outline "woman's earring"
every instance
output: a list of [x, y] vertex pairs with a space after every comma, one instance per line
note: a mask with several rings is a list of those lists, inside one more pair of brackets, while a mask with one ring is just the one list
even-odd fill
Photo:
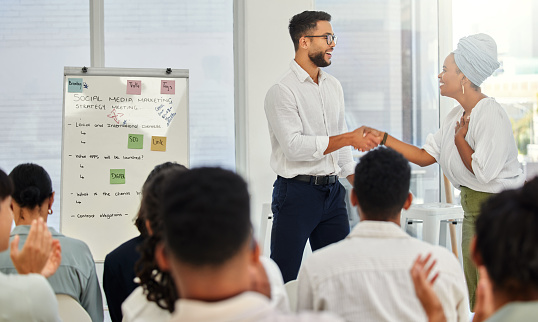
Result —
[[52, 215], [53, 214], [53, 210], [52, 209], [48, 209], [48, 215]]
[[465, 93], [464, 86], [462, 83], [462, 90], [464, 96]]

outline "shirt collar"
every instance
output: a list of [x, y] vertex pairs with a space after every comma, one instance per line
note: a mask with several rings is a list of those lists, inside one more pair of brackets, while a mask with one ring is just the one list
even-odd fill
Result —
[[[15, 227], [13, 227], [15, 228], [11, 231], [10, 236], [21, 235], [28, 235], [31, 227], [31, 225], [20, 225]], [[49, 226], [48, 228], [51, 233], [52, 236], [63, 236], [63, 235], [57, 232], [54, 228]]]
[[207, 302], [195, 300], [183, 299], [176, 300], [175, 311], [171, 321], [215, 321], [213, 320], [231, 321], [236, 319], [240, 316], [244, 317], [251, 316], [264, 316], [270, 313], [272, 309], [269, 300], [259, 293], [249, 292], [245, 292], [228, 299], [217, 302]]
[[[304, 82], [310, 79], [313, 83], [313, 81], [309, 74], [293, 59], [290, 64], [291, 69], [296, 75], [299, 80], [299, 81]], [[327, 76], [325, 72], [320, 68], [319, 67], [318, 83], [320, 83], [324, 80], [325, 80]]]
[[392, 222], [380, 221], [370, 221], [366, 220], [358, 223], [347, 237], [348, 238], [360, 237], [375, 238], [411, 238], [408, 234], [401, 229], [401, 227]]

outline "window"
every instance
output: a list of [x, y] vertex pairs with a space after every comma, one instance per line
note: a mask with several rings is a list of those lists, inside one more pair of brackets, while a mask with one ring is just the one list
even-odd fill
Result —
[[7, 174], [19, 163], [32, 162], [43, 166], [51, 176], [56, 196], [53, 206], [54, 213], [48, 218], [48, 224], [58, 229], [60, 220], [61, 149], [62, 135], [63, 74], [64, 66], [90, 66], [89, 29], [89, 10], [87, 2], [59, 0], [51, 0], [46, 2], [24, 1], [10, 1], [3, 3], [0, 13], [0, 67], [3, 75], [0, 79], [0, 109], [1, 113], [0, 124], [0, 166]]
[[231, 169], [235, 169], [234, 104], [233, 32], [233, 0], [177, 1], [118, 0], [105, 2], [105, 65], [112, 67], [129, 67], [189, 69], [190, 159], [191, 166], [218, 165]]
[[531, 0], [515, 0], [508, 2], [499, 0], [479, 1], [452, 0], [453, 4], [453, 21], [459, 22], [453, 24], [453, 40], [455, 49], [460, 38], [471, 34], [486, 33], [493, 37], [497, 43], [498, 57], [501, 67], [481, 85], [482, 92], [489, 96], [494, 98], [503, 106], [510, 118], [515, 140], [518, 148], [520, 162], [524, 163], [529, 176], [538, 174], [538, 113], [537, 109], [538, 77], [538, 42], [535, 37], [538, 32], [538, 22], [535, 18], [538, 13], [538, 2]]
[[[316, 9], [331, 13], [333, 30], [339, 39], [333, 55], [332, 64], [326, 70], [339, 79], [343, 86], [346, 106], [346, 121], [350, 129], [366, 125], [389, 132], [393, 136], [411, 144], [421, 147], [425, 142], [427, 134], [436, 132], [439, 127], [439, 97], [437, 76], [439, 63], [438, 54], [437, 1], [389, 0], [354, 1], [336, 0], [316, 0]], [[412, 164], [412, 181], [411, 188], [416, 203], [437, 202], [440, 197], [439, 166], [436, 164], [423, 168]]]

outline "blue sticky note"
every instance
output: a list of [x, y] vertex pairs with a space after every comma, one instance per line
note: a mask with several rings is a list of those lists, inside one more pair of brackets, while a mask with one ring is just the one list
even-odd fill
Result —
[[83, 79], [81, 78], [68, 78], [68, 92], [71, 93], [82, 93], [83, 85]]

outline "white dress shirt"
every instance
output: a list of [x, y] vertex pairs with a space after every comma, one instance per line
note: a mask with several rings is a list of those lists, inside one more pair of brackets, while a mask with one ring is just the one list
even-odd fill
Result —
[[476, 191], [492, 193], [497, 193], [507, 189], [511, 189], [519, 187], [523, 184], [525, 179], [520, 165], [517, 158], [518, 153], [509, 118], [501, 105], [492, 98], [487, 97], [479, 101], [470, 114], [470, 120], [467, 134], [465, 139], [474, 151], [472, 155], [472, 167], [474, 174], [469, 171], [465, 166], [454, 142], [456, 122], [460, 121], [464, 111], [461, 105], [456, 106], [447, 116], [439, 130], [434, 134], [429, 134], [423, 149], [436, 159], [441, 166], [444, 173], [453, 185], [457, 188], [464, 186]]
[[414, 322], [427, 321], [427, 317], [416, 295], [410, 273], [410, 269], [417, 255], [430, 253], [437, 261], [436, 270], [441, 273], [433, 286], [443, 306], [447, 321], [468, 321], [469, 310], [467, 289], [463, 272], [458, 261], [447, 249], [426, 243], [409, 236], [397, 225], [391, 222], [361, 221], [344, 240], [321, 249], [315, 252], [307, 258], [299, 273], [298, 280], [298, 310], [330, 311], [337, 314], [347, 321], [407, 321]]
[[343, 322], [343, 320], [331, 314], [308, 313], [296, 314], [287, 314], [276, 311], [271, 305], [266, 297], [258, 293], [250, 292], [245, 292], [227, 300], [215, 302], [207, 302], [183, 299], [179, 299], [175, 305], [176, 309], [172, 317], [171, 322], [268, 322], [272, 321], [277, 322], [291, 322], [295, 321], [302, 322]]
[[348, 132], [345, 118], [343, 90], [338, 80], [332, 76], [320, 70], [318, 79], [319, 85], [293, 60], [290, 64], [290, 70], [274, 85], [269, 90], [265, 99], [265, 110], [268, 123], [272, 149], [270, 164], [276, 174], [286, 178], [290, 178], [300, 175], [327, 175], [334, 174], [344, 177], [353, 174], [355, 163], [352, 158], [351, 148], [347, 146], [327, 155], [323, 155], [329, 144], [329, 137]]
[[[143, 288], [140, 286], [135, 289], [123, 303], [121, 307], [123, 316], [123, 322], [164, 322], [169, 320], [171, 315], [169, 311], [161, 308], [153, 301], [148, 301]], [[290, 311], [288, 295], [284, 286], [282, 275], [276, 263], [271, 259], [264, 256], [260, 256], [260, 260], [266, 272], [271, 288], [271, 295], [270, 306], [281, 312], [286, 313]]]
[[58, 312], [58, 305], [55, 294], [47, 281], [43, 276], [35, 274], [21, 275], [6, 275], [0, 272], [0, 321], [4, 321], [51, 322], [61, 321]]

